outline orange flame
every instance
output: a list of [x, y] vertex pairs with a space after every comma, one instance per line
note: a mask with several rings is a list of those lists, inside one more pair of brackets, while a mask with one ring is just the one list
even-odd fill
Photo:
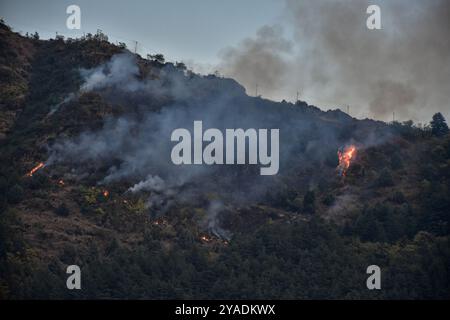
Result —
[[355, 157], [356, 153], [356, 146], [352, 145], [345, 148], [344, 151], [338, 150], [338, 154], [339, 162], [338, 169], [340, 173], [341, 176], [345, 176], [353, 158]]
[[206, 243], [210, 242], [211, 240], [212, 242], [212, 238], [207, 235], [204, 235], [200, 237], [200, 240]]
[[45, 166], [46, 165], [42, 162], [40, 162], [40, 163], [28, 172], [27, 176], [32, 177], [34, 173]]
[[104, 190], [103, 193], [104, 197], [108, 197], [109, 195], [109, 191], [108, 190]]

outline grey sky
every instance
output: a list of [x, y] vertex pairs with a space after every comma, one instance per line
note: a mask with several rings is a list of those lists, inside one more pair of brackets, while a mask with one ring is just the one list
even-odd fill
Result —
[[[87, 0], [70, 1], [60, 0], [0, 0], [0, 14], [15, 31], [32, 32], [37, 30], [43, 38], [54, 37], [56, 32], [73, 37], [100, 29], [107, 34], [112, 42], [125, 42], [130, 49], [134, 47], [132, 40], [138, 40], [138, 53], [144, 56], [148, 53], [163, 53], [169, 61], [183, 61], [196, 72], [207, 73], [219, 70], [221, 74], [234, 78], [243, 84], [249, 94], [254, 96], [256, 84], [260, 95], [272, 99], [294, 101], [298, 90], [301, 99], [325, 109], [350, 106], [351, 115], [360, 118], [370, 117], [390, 122], [394, 111], [398, 120], [412, 119], [416, 122], [428, 122], [433, 113], [440, 111], [446, 118], [450, 117], [450, 11], [450, 0], [212, 0], [131, 0], [127, 1]], [[82, 30], [76, 32], [66, 29], [66, 7], [71, 4], [80, 5], [82, 13]], [[378, 4], [381, 8], [383, 30], [367, 30], [366, 25], [368, 4]]]
[[[164, 54], [171, 60], [192, 60], [205, 64], [218, 64], [218, 52], [225, 46], [235, 44], [243, 38], [254, 34], [261, 25], [275, 22], [280, 15], [284, 6], [283, 1], [271, 0], [228, 0], [224, 1], [206, 0], [130, 0], [126, 1], [88, 0], [38, 0], [34, 1], [20, 0], [0, 0], [0, 16], [17, 31], [32, 31], [36, 30], [45, 38], [55, 36], [55, 32], [68, 36], [74, 36], [89, 32], [95, 33], [97, 29], [101, 29], [114, 41], [121, 41], [132, 44], [131, 40], [139, 41], [138, 49], [142, 54], [147, 51], [151, 53], [160, 52]], [[68, 30], [66, 26], [66, 7], [71, 4], [75, 4], [81, 7], [82, 21], [82, 28], [80, 32]]]

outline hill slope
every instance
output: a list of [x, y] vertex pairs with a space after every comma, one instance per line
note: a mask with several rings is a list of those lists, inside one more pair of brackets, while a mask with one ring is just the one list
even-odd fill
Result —
[[[109, 43], [101, 35], [75, 40], [41, 40], [19, 36], [2, 23], [0, 27], [0, 80], [1, 205], [0, 226], [0, 298], [370, 298], [449, 298], [450, 138], [432, 136], [429, 130], [403, 124], [354, 119], [339, 110], [325, 112], [304, 102], [280, 103], [246, 95], [244, 88], [231, 79], [192, 74], [182, 65], [144, 59]], [[259, 176], [259, 167], [252, 165], [175, 168], [170, 161], [170, 132], [177, 127], [191, 128], [194, 120], [200, 120], [210, 128], [280, 128], [280, 168], [278, 176]], [[80, 265], [83, 273], [83, 291], [65, 290], [65, 267], [71, 264]], [[383, 291], [369, 291], [366, 287], [366, 267], [378, 264], [383, 270]], [[336, 171], [339, 161], [336, 151], [350, 145], [356, 146], [357, 153], [344, 177]], [[42, 161], [45, 167], [29, 175], [30, 170]]]

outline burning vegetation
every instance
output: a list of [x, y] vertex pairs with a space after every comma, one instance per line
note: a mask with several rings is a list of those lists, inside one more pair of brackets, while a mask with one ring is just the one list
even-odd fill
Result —
[[158, 218], [156, 219], [152, 222], [154, 226], [155, 225], [167, 225], [167, 221], [165, 219], [161, 218]]
[[205, 244], [217, 244], [226, 246], [229, 245], [229, 241], [209, 234], [202, 234], [199, 238], [200, 241]]
[[208, 243], [212, 241], [214, 239], [211, 236], [207, 235], [202, 235], [200, 238], [201, 241], [205, 243]]
[[350, 166], [356, 155], [357, 150], [355, 146], [354, 145], [350, 145], [350, 146], [345, 147], [338, 150], [338, 154], [339, 164], [337, 168], [338, 174], [343, 177], [345, 177], [348, 169]]
[[28, 172], [27, 175], [28, 177], [32, 177], [34, 173], [43, 168], [46, 165], [42, 162], [40, 162], [40, 163]]

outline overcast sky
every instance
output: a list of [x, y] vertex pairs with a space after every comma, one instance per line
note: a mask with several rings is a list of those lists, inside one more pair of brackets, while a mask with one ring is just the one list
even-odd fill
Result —
[[[15, 31], [30, 32], [38, 31], [43, 38], [54, 37], [56, 32], [73, 37], [100, 29], [109, 36], [112, 42], [121, 41], [133, 48], [133, 40], [138, 41], [138, 52], [144, 56], [148, 53], [163, 53], [170, 61], [183, 61], [195, 71], [205, 73], [219, 70], [223, 75], [233, 77], [245, 86], [249, 94], [254, 95], [256, 86], [261, 96], [277, 100], [294, 101], [298, 90], [301, 98], [324, 109], [350, 106], [350, 114], [360, 118], [369, 117], [389, 121], [394, 111], [398, 120], [412, 119], [417, 122], [428, 122], [434, 112], [440, 111], [450, 118], [450, 26], [450, 0], [222, 0], [138, 0], [120, 1], [94, 0], [89, 1], [41, 0], [32, 1], [16, 0], [0, 0], [0, 15]], [[66, 29], [66, 9], [71, 3], [81, 7], [82, 29], [77, 32]], [[366, 26], [368, 4], [378, 4], [381, 9], [382, 30], [368, 30]]]
[[[206, 0], [132, 0], [123, 1], [99, 0], [37, 0], [33, 1], [25, 0], [0, 0], [0, 16], [17, 31], [27, 31], [38, 30], [43, 37], [54, 37], [56, 31], [67, 36], [73, 36], [89, 32], [95, 33], [97, 29], [103, 30], [112, 40], [125, 41], [139, 40], [139, 51], [162, 52], [171, 59], [186, 60], [192, 59], [207, 64], [216, 64], [218, 60], [218, 53], [224, 46], [236, 44], [245, 37], [253, 35], [261, 25], [274, 23], [283, 11], [284, 2], [275, 0], [228, 0], [224, 1]], [[82, 20], [82, 28], [79, 32], [66, 29], [66, 7], [72, 4], [76, 4], [81, 8]]]

